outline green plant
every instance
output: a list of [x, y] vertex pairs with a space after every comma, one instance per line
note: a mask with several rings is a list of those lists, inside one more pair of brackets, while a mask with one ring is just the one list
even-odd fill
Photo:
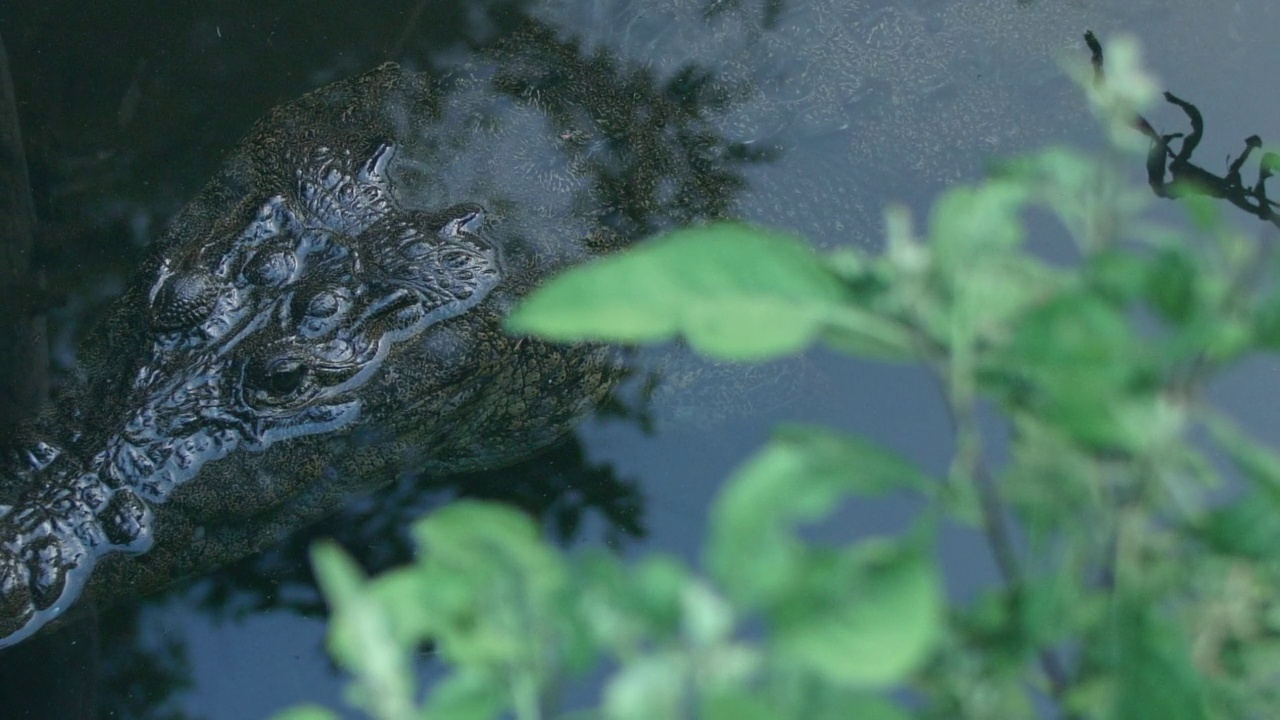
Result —
[[[336, 546], [316, 547], [315, 564], [333, 611], [330, 651], [355, 676], [351, 702], [380, 718], [539, 718], [549, 711], [561, 677], [605, 663], [611, 670], [598, 708], [579, 715], [610, 718], [1024, 718], [1052, 705], [1065, 717], [1138, 719], [1261, 717], [1280, 702], [1280, 456], [1258, 444], [1201, 396], [1205, 384], [1243, 356], [1280, 350], [1280, 274], [1268, 246], [1229, 228], [1206, 198], [1187, 198], [1192, 231], [1158, 228], [1141, 220], [1147, 194], [1122, 182], [1124, 157], [1053, 149], [1009, 164], [986, 183], [949, 189], [934, 206], [925, 238], [917, 237], [904, 210], [888, 212], [888, 249], [876, 257], [852, 248], [818, 256], [798, 239], [738, 224], [692, 228], [566, 274], [541, 289], [510, 317], [511, 329], [568, 341], [590, 339], [637, 343], [681, 337], [707, 356], [741, 361], [797, 353], [816, 342], [850, 355], [926, 365], [939, 380], [954, 422], [956, 454], [947, 477], [928, 477], [905, 460], [857, 438], [814, 427], [787, 427], [729, 480], [713, 511], [701, 572], [669, 557], [649, 556], [632, 565], [600, 552], [566, 555], [543, 543], [530, 522], [513, 510], [469, 503], [444, 508], [415, 526], [421, 556], [415, 564], [368, 580]], [[892, 492], [915, 494], [926, 508], [901, 535], [827, 548], [799, 540], [795, 526], [820, 520], [842, 499]], [[968, 525], [985, 534], [1003, 580], [966, 604], [945, 602], [933, 549], [935, 531], [943, 520]], [[1110, 82], [1093, 93], [1119, 145], [1151, 88], [1120, 45]], [[1022, 215], [1031, 206], [1051, 210], [1074, 240], [1081, 260], [1071, 267], [1054, 267], [1026, 251]], [[453, 670], [419, 704], [411, 670], [413, 653], [426, 640]], [[976, 413], [984, 403], [998, 410], [1012, 429], [1008, 461], [993, 466]], [[1224, 484], [1221, 456], [1249, 488], [1226, 502], [1211, 500]], [[327, 710], [292, 710], [289, 719], [333, 717]], [[764, 628], [758, 636], [742, 631], [752, 621]]]

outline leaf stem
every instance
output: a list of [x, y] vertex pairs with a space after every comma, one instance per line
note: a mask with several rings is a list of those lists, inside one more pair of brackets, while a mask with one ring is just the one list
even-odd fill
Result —
[[[938, 379], [947, 378], [951, 381], [942, 381], [956, 440], [956, 456], [953, 474], [973, 483], [979, 503], [983, 532], [1005, 586], [1014, 594], [1015, 600], [1022, 595], [1025, 579], [994, 478], [984, 458], [982, 437], [976, 414], [976, 404], [971, 393], [956, 390], [957, 386], [965, 386], [963, 382], [957, 383], [947, 364], [937, 374]], [[1049, 684], [1051, 698], [1061, 701], [1070, 685], [1068, 673], [1059, 658], [1051, 649], [1043, 648], [1038, 651], [1038, 661]]]

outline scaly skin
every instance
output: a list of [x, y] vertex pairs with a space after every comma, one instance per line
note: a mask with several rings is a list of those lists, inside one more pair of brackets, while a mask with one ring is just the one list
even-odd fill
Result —
[[560, 347], [504, 335], [500, 321], [516, 300], [554, 271], [613, 247], [596, 236], [530, 240], [479, 202], [437, 203], [417, 192], [410, 203], [397, 180], [406, 147], [422, 141], [411, 129], [439, 118], [445, 110], [433, 85], [392, 65], [334, 85], [270, 112], [232, 153], [222, 170], [183, 212], [108, 315], [82, 346], [79, 376], [55, 407], [24, 427], [0, 469], [0, 647], [21, 641], [85, 598], [105, 601], [155, 590], [185, 575], [244, 556], [333, 509], [352, 493], [381, 485], [406, 472], [454, 472], [511, 462], [556, 439], [605, 395], [617, 374], [610, 352], [597, 346]]

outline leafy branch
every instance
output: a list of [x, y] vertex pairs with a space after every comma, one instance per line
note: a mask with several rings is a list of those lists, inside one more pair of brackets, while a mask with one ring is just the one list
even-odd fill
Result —
[[[677, 338], [715, 360], [760, 361], [801, 353], [816, 343], [857, 358], [926, 365], [940, 381], [953, 420], [956, 454], [946, 481], [865, 440], [812, 426], [787, 426], [728, 480], [711, 513], [701, 568], [658, 555], [630, 562], [602, 553], [563, 553], [541, 541], [531, 521], [512, 510], [473, 502], [446, 507], [415, 525], [419, 559], [409, 566], [369, 579], [335, 546], [317, 548], [315, 561], [334, 614], [330, 651], [356, 678], [351, 702], [379, 717], [539, 718], [553, 713], [560, 679], [602, 665], [612, 668], [597, 706], [577, 716], [611, 718], [1003, 718], [1035, 716], [1047, 701], [1064, 717], [1154, 720], [1268, 716], [1280, 703], [1280, 468], [1280, 455], [1256, 443], [1197, 390], [1243, 356], [1280, 351], [1280, 274], [1267, 250], [1225, 226], [1211, 202], [1220, 198], [1274, 223], [1263, 185], [1274, 162], [1266, 157], [1254, 187], [1238, 179], [1252, 142], [1224, 177], [1209, 176], [1189, 161], [1204, 126], [1197, 109], [1174, 98], [1194, 127], [1177, 151], [1134, 110], [1151, 88], [1124, 42], [1114, 43], [1112, 79], [1103, 78], [1101, 45], [1089, 34], [1095, 62], [1092, 88], [1106, 114], [1149, 138], [1148, 176], [1159, 197], [1179, 197], [1188, 209], [1189, 226], [1152, 230], [1142, 214], [1147, 191], [1122, 186], [1114, 160], [1056, 148], [1012, 162], [983, 184], [952, 187], [935, 202], [924, 236], [916, 236], [905, 210], [887, 212], [888, 250], [876, 256], [851, 247], [820, 255], [798, 238], [741, 224], [713, 224], [681, 230], [557, 277], [528, 298], [508, 319], [509, 330], [561, 341], [663, 342]], [[840, 501], [886, 495], [915, 497], [924, 509], [897, 535], [829, 546], [806, 541], [800, 526], [829, 521]], [[1003, 577], [972, 599], [947, 598], [935, 544], [944, 521], [985, 536]], [[1072, 268], [1050, 265], [1026, 250], [1023, 216], [1031, 208], [1048, 209], [1076, 241], [1082, 260]], [[451, 671], [421, 699], [409, 671], [414, 654], [428, 642]], [[1007, 458], [997, 463], [985, 446], [977, 408], [998, 412], [1012, 429]], [[1243, 479], [1248, 491], [1224, 503], [1219, 490], [1232, 477]], [[314, 707], [291, 718], [333, 717]], [[910, 710], [893, 690], [909, 690]]]

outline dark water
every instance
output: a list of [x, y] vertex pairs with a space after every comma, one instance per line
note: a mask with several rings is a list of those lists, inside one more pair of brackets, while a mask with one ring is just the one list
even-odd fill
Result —
[[[1058, 63], [1084, 60], [1082, 31], [1135, 33], [1164, 85], [1199, 104], [1211, 120], [1200, 159], [1238, 152], [1241, 137], [1270, 133], [1280, 99], [1269, 87], [1279, 11], [1263, 0], [1235, 3], [1139, 0], [1127, 3], [994, 0], [863, 2], [847, 0], [624, 0], [333, 2], [45, 2], [10, 0], [0, 6], [0, 33], [7, 47], [35, 203], [34, 267], [44, 274], [52, 393], [75, 367], [77, 340], [117, 293], [146, 248], [256, 118], [275, 105], [388, 60], [436, 74], [483, 72], [480, 52], [535, 19], [577, 60], [604, 62], [645, 87], [676, 88], [703, 77], [733, 91], [701, 109], [722, 138], [754, 154], [727, 199], [726, 213], [801, 232], [822, 246], [878, 244], [881, 207], [903, 201], [921, 217], [931, 197], [949, 182], [979, 177], [986, 160], [1052, 143], [1097, 147], [1100, 138], [1086, 106]], [[696, 561], [707, 506], [720, 482], [782, 419], [821, 422], [869, 436], [940, 472], [949, 460], [948, 425], [932, 385], [920, 371], [858, 363], [816, 353], [784, 383], [766, 383], [752, 400], [697, 397], [661, 402], [652, 424], [627, 411], [587, 421], [570, 441], [513, 469], [449, 480], [409, 478], [261, 555], [150, 599], [101, 614], [98, 625], [39, 655], [0, 654], [0, 680], [26, 671], [51, 685], [25, 684], [31, 695], [66, 695], [66, 707], [98, 706], [106, 718], [256, 718], [304, 700], [338, 707], [344, 681], [324, 659], [318, 600], [302, 560], [312, 538], [334, 535], [373, 569], [404, 561], [404, 529], [414, 516], [460, 493], [502, 498], [539, 514], [551, 535], [567, 543], [608, 543], [626, 553], [656, 549]], [[1264, 440], [1280, 443], [1274, 363], [1258, 361], [1225, 379], [1214, 392]], [[958, 531], [941, 549], [953, 592], [962, 595], [994, 577], [979, 541]], [[849, 508], [839, 521], [844, 534], [894, 532], [912, 509], [891, 504]], [[533, 195], [573, 180], [545, 157], [510, 158]], [[50, 717], [24, 703], [0, 706], [0, 719]], [[1161, 109], [1152, 119], [1180, 130], [1181, 117]]]

